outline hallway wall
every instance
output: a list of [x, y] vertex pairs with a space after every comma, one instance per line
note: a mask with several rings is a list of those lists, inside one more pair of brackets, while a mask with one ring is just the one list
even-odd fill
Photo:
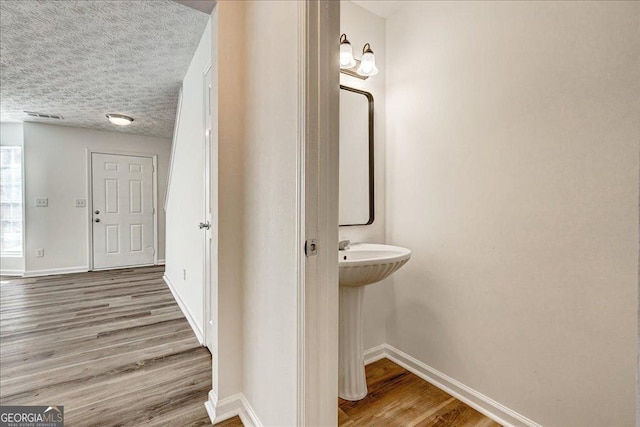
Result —
[[[243, 353], [244, 367], [244, 392], [265, 425], [296, 425], [297, 371], [297, 338], [296, 215], [296, 168], [298, 129], [298, 66], [296, 61], [291, 61], [291, 53], [297, 51], [298, 7], [296, 2], [267, 2], [255, 1], [246, 3], [245, 27], [246, 83], [246, 109], [244, 149], [244, 199], [245, 207], [243, 315], [244, 331]], [[272, 29], [266, 33], [263, 28]]]
[[205, 96], [207, 89], [204, 79], [204, 71], [211, 58], [211, 22], [208, 23], [182, 82], [182, 100], [177, 119], [170, 176], [171, 180], [166, 206], [167, 224], [167, 248], [165, 277], [180, 301], [181, 306], [198, 334], [202, 337], [204, 322], [203, 294], [204, 278], [204, 246], [205, 232], [197, 227], [205, 219], [204, 208], [204, 154], [205, 132]]

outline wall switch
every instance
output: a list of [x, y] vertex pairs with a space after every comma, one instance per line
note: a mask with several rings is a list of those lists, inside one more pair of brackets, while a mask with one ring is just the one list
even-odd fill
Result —
[[75, 199], [75, 207], [80, 207], [78, 208], [86, 207], [87, 205], [87, 200], [85, 199]]
[[36, 257], [44, 257], [44, 249], [40, 248], [36, 250]]
[[48, 198], [44, 197], [38, 197], [34, 200], [36, 200], [36, 207], [48, 207]]

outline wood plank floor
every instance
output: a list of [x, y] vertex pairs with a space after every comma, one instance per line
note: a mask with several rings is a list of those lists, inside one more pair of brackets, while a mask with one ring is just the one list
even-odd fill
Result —
[[[414, 426], [463, 427], [496, 427], [501, 426], [462, 402], [387, 359], [383, 359], [366, 366], [367, 383], [369, 392], [366, 398], [356, 402], [339, 399], [338, 422], [339, 427], [410, 427]], [[215, 425], [221, 427], [242, 427], [242, 423], [238, 416]]]
[[207, 349], [200, 345], [162, 278], [164, 267], [150, 267], [32, 278], [0, 278], [0, 405], [64, 405], [65, 425], [136, 426], [144, 425], [183, 426], [211, 425], [204, 406], [211, 384], [211, 356]]
[[387, 359], [383, 359], [366, 366], [368, 394], [364, 399], [354, 402], [339, 399], [339, 426], [344, 427], [366, 426], [405, 427], [419, 426], [462, 427], [492, 427], [500, 425], [441, 390]]
[[216, 427], [243, 427], [243, 423], [242, 422], [238, 416], [236, 416], [229, 419], [215, 424]]

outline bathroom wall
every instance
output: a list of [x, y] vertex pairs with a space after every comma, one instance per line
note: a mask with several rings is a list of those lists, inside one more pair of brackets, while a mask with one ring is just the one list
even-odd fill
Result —
[[[341, 73], [340, 84], [369, 92], [374, 96], [374, 123], [375, 219], [372, 225], [339, 227], [340, 239], [347, 238], [354, 242], [384, 243], [385, 235], [385, 115], [385, 82], [387, 73], [385, 20], [380, 17], [348, 0], [341, 0], [340, 23], [341, 33], [346, 33], [356, 58], [361, 58], [363, 45], [369, 42], [376, 57], [376, 63], [380, 73], [364, 81]], [[388, 302], [390, 290], [387, 281], [368, 286], [365, 293], [365, 301], [363, 309], [364, 339], [365, 349], [385, 343], [385, 322], [391, 308]], [[341, 113], [341, 120], [345, 117]]]
[[[88, 243], [88, 208], [78, 208], [74, 206], [74, 198], [88, 198], [87, 149], [104, 149], [153, 154], [158, 155], [158, 200], [164, 200], [166, 185], [170, 143], [169, 139], [98, 130], [29, 122], [24, 122], [24, 140], [26, 237], [25, 248], [26, 274], [58, 274], [63, 272], [86, 271], [88, 267], [89, 252]], [[165, 218], [163, 210], [158, 211], [158, 259], [163, 260], [165, 245]], [[34, 206], [36, 197], [49, 197], [49, 206], [45, 208]], [[36, 257], [37, 248], [44, 248], [44, 257]]]
[[635, 391], [637, 364], [638, 185], [640, 125], [640, 37], [640, 2], [409, 2], [387, 19], [386, 241], [413, 249], [412, 260], [392, 277], [393, 315], [387, 320], [388, 343], [540, 424], [551, 426], [635, 426]]
[[165, 278], [179, 298], [183, 309], [187, 311], [192, 325], [198, 335], [202, 336], [204, 317], [203, 311], [204, 261], [204, 231], [198, 228], [198, 224], [204, 220], [204, 154], [205, 132], [205, 96], [208, 91], [204, 76], [205, 67], [211, 62], [211, 21], [206, 27], [182, 82], [182, 97], [172, 150], [171, 179], [166, 206], [167, 224], [167, 248]]

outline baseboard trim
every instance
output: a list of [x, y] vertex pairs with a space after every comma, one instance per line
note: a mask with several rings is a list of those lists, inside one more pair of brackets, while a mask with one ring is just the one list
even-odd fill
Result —
[[82, 267], [57, 268], [53, 269], [37, 270], [25, 271], [23, 277], [34, 277], [45, 276], [66, 274], [88, 272], [90, 267], [86, 266]]
[[490, 418], [506, 427], [541, 427], [540, 425], [471, 388], [388, 344], [383, 344], [366, 350], [364, 355], [365, 365], [386, 357], [416, 375], [460, 400]]
[[197, 323], [188, 309], [178, 294], [168, 276], [164, 273], [163, 278], [165, 282], [169, 288], [173, 296], [184, 315], [187, 320], [200, 344], [204, 346], [203, 334]]
[[213, 424], [219, 423], [235, 416], [239, 416], [242, 422], [245, 427], [261, 427], [263, 426], [256, 414], [243, 393], [238, 393], [222, 400], [218, 401], [216, 394], [212, 389], [209, 393], [207, 402], [205, 402], [205, 407]]
[[3, 276], [24, 276], [24, 271], [22, 270], [1, 269], [0, 269], [0, 275]]

